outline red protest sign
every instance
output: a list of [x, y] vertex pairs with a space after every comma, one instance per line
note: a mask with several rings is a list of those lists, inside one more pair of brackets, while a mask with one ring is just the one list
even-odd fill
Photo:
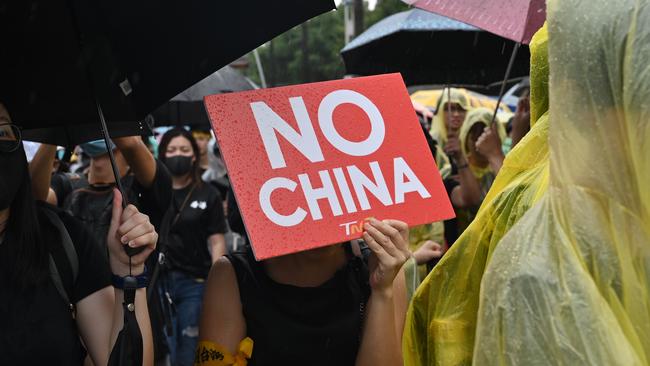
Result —
[[209, 96], [204, 99], [255, 255], [258, 260], [324, 246], [361, 237], [364, 220], [370, 217], [399, 219], [412, 226], [452, 218], [454, 214], [421, 127], [418, 122], [404, 84], [399, 74], [384, 75]]

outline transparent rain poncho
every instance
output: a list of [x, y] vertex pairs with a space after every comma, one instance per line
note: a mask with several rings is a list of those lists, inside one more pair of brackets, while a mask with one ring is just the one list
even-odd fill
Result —
[[[403, 353], [405, 365], [469, 365], [472, 361], [481, 281], [485, 268], [496, 245], [503, 236], [545, 192], [548, 185], [548, 119], [544, 110], [548, 104], [536, 105], [532, 98], [531, 109], [537, 113], [530, 132], [507, 156], [502, 167], [472, 224], [467, 228], [440, 262], [426, 278], [416, 292], [409, 308], [404, 333]], [[538, 95], [547, 93], [548, 71], [546, 48], [547, 37], [544, 29], [535, 36], [531, 45], [531, 89]]]
[[548, 19], [550, 75], [550, 167], [548, 191], [505, 236], [496, 248], [483, 278], [474, 356], [474, 365], [648, 365], [650, 358], [650, 6], [650, 0], [548, 0]]

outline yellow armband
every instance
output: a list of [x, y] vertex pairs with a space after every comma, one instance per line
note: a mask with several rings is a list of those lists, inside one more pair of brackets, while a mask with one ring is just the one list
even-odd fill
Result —
[[198, 343], [195, 355], [195, 359], [194, 366], [247, 366], [247, 361], [252, 356], [253, 346], [253, 340], [247, 337], [239, 343], [237, 354], [233, 356], [225, 347], [210, 341], [201, 341]]

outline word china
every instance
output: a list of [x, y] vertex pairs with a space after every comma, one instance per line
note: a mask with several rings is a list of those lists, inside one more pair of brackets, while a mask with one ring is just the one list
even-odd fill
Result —
[[[355, 165], [318, 171], [317, 177], [306, 174], [300, 174], [294, 179], [283, 177], [272, 177], [264, 183], [259, 192], [259, 203], [266, 217], [277, 225], [288, 227], [300, 224], [307, 217], [307, 211], [302, 207], [297, 207], [293, 213], [286, 215], [278, 213], [272, 206], [271, 197], [275, 190], [284, 189], [294, 192], [299, 183], [312, 220], [319, 220], [323, 218], [322, 212], [319, 206], [319, 199], [327, 202], [334, 216], [343, 216], [343, 209], [336, 193], [340, 192], [347, 213], [370, 210], [371, 206], [367, 193], [371, 194], [385, 206], [403, 203], [407, 192], [416, 192], [423, 198], [430, 198], [430, 194], [402, 156], [395, 157], [388, 168], [393, 176], [394, 187], [388, 188], [380, 162], [372, 161], [369, 165], [373, 176], [369, 177]], [[318, 124], [322, 133], [330, 144], [341, 153], [355, 157], [372, 155], [383, 144], [386, 130], [383, 117], [375, 104], [362, 94], [351, 90], [338, 90], [330, 93], [322, 100], [318, 109]], [[280, 169], [286, 167], [286, 162], [278, 140], [278, 134], [284, 138], [306, 158], [312, 163], [323, 162], [325, 158], [302, 97], [289, 98], [289, 102], [299, 129], [295, 130], [264, 102], [250, 103], [272, 169]], [[344, 103], [350, 103], [362, 109], [368, 116], [371, 126], [370, 134], [365, 140], [358, 142], [349, 141], [338, 132], [333, 122], [333, 113], [336, 108]], [[352, 185], [352, 190], [346, 179], [346, 174]]]
[[428, 223], [453, 217], [453, 212], [423, 130], [418, 121], [404, 83], [399, 73], [207, 96], [205, 102], [242, 218], [256, 258], [260, 260], [360, 238], [363, 230], [363, 222], [369, 217], [401, 220], [412, 226]]

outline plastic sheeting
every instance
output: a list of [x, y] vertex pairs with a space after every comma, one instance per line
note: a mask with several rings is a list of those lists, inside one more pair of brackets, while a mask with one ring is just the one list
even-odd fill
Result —
[[550, 188], [541, 200], [509, 231], [496, 248], [483, 278], [474, 361], [478, 365], [649, 365], [650, 355], [650, 0], [548, 0], [550, 80]]
[[[505, 159], [504, 164], [475, 219], [424, 281], [415, 294], [408, 311], [404, 334], [403, 353], [405, 365], [469, 365], [472, 361], [481, 279], [492, 252], [502, 237], [546, 191], [548, 184], [548, 115], [543, 115], [532, 127], [530, 131]], [[548, 76], [542, 70], [548, 70], [546, 50], [546, 35], [544, 27], [531, 42], [531, 85], [544, 85]], [[536, 107], [539, 112], [543, 107], [536, 106], [533, 98], [531, 108]]]

